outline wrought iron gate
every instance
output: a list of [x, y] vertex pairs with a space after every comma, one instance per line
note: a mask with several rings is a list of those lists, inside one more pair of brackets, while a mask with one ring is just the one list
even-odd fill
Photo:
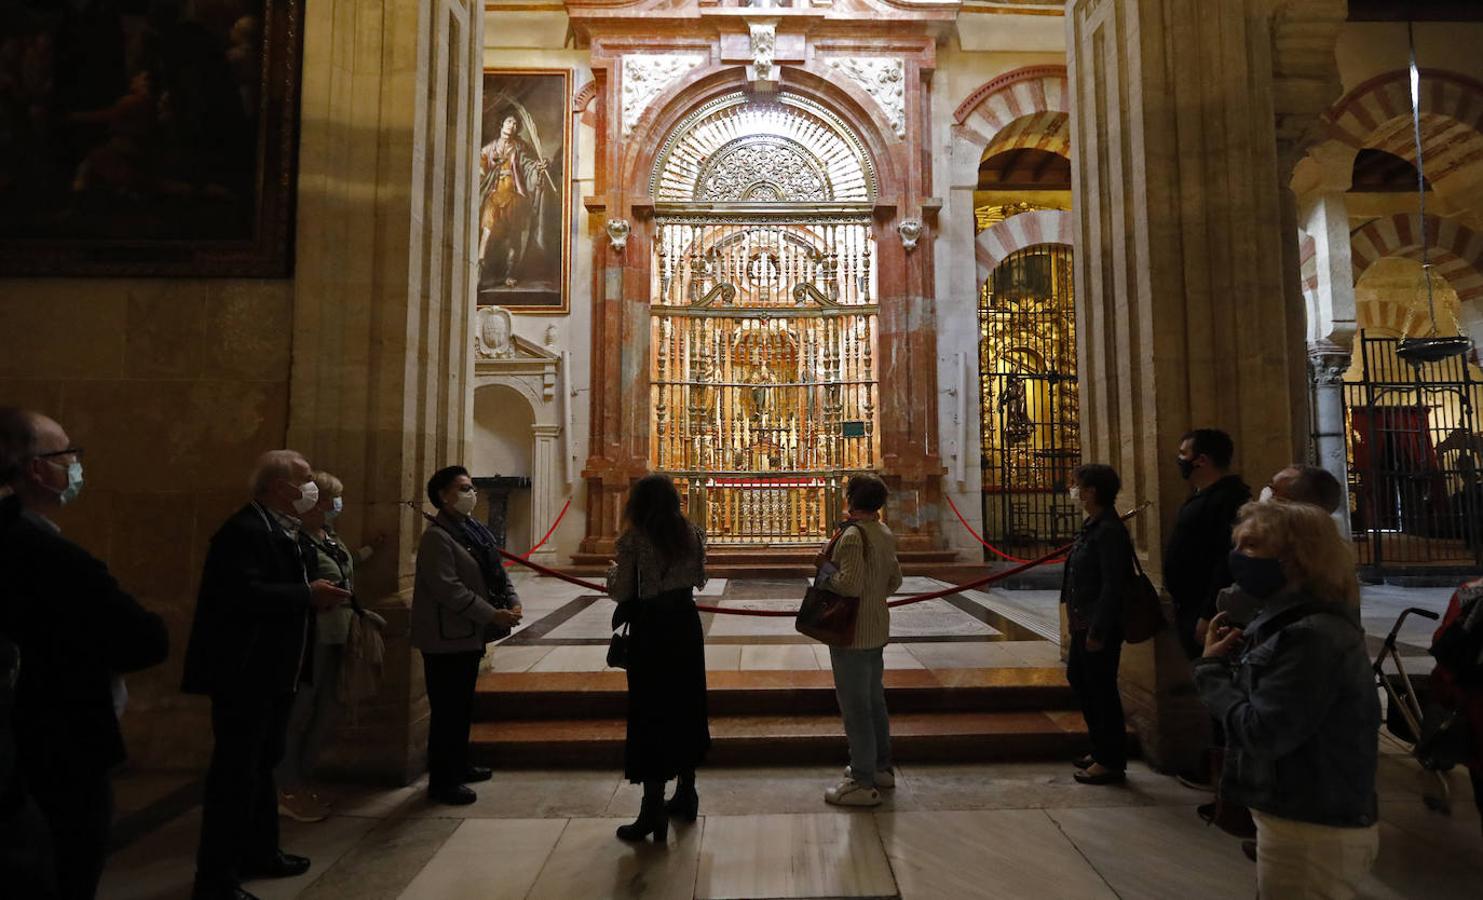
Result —
[[1345, 385], [1346, 427], [1348, 438], [1351, 525], [1360, 566], [1382, 574], [1414, 570], [1466, 572], [1483, 566], [1483, 474], [1477, 469], [1483, 457], [1483, 434], [1479, 433], [1478, 405], [1483, 399], [1483, 382], [1465, 356], [1415, 366], [1396, 355], [1399, 339], [1360, 334], [1361, 378]]
[[1076, 371], [1075, 317], [1071, 248], [1058, 245], [1039, 245], [1016, 252], [999, 264], [981, 288], [979, 307], [984, 536], [991, 542], [1028, 549], [1062, 544], [1079, 530], [1082, 515], [1067, 493], [1069, 475], [1080, 461], [1079, 430], [1079, 396]]

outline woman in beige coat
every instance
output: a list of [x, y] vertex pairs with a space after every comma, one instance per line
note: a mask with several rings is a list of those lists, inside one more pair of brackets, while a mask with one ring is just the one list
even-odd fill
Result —
[[825, 791], [826, 802], [846, 806], [873, 806], [880, 803], [879, 789], [893, 789], [895, 782], [891, 756], [889, 724], [883, 684], [883, 649], [889, 638], [889, 609], [885, 602], [902, 584], [895, 537], [879, 518], [889, 492], [879, 476], [864, 474], [850, 477], [846, 490], [848, 517], [830, 555], [819, 556], [819, 584], [839, 594], [860, 599], [854, 639], [847, 647], [830, 646], [832, 669], [849, 748], [850, 764], [843, 782]]

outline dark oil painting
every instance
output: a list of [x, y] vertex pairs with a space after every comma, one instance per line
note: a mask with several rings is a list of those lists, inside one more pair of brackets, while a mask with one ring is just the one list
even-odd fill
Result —
[[291, 273], [294, 177], [301, 46], [301, 0], [0, 0], [0, 275], [275, 276]]
[[522, 313], [563, 312], [567, 309], [568, 216], [570, 204], [567, 193], [571, 115], [570, 74], [568, 70], [488, 70], [484, 71], [479, 170], [478, 304], [502, 306]]

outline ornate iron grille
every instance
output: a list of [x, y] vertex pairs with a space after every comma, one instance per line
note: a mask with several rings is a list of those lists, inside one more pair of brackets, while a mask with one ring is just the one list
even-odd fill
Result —
[[1062, 544], [1080, 529], [1081, 513], [1067, 494], [1069, 474], [1079, 462], [1079, 396], [1076, 372], [1075, 318], [1071, 248], [1042, 244], [1016, 252], [999, 264], [982, 287], [979, 300], [983, 508], [986, 539], [994, 543], [1029, 549]]
[[1379, 575], [1416, 570], [1470, 572], [1483, 566], [1483, 474], [1478, 471], [1483, 452], [1477, 412], [1483, 389], [1477, 368], [1463, 356], [1414, 366], [1396, 355], [1399, 339], [1360, 334], [1360, 379], [1344, 384], [1348, 440], [1351, 526], [1360, 565]]
[[655, 470], [670, 474], [682, 485], [692, 517], [703, 524], [712, 543], [766, 545], [812, 544], [824, 538], [839, 512], [839, 487], [844, 473], [875, 467], [879, 456], [877, 351], [878, 309], [875, 303], [874, 251], [868, 216], [845, 213], [805, 215], [776, 210], [732, 215], [682, 214], [661, 216], [656, 223], [651, 310], [651, 459]]

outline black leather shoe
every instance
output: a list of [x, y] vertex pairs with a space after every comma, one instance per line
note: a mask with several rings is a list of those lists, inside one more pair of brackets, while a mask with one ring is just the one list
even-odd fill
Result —
[[465, 806], [475, 803], [477, 799], [477, 794], [469, 788], [461, 784], [447, 787], [429, 788], [428, 797], [432, 802], [444, 805], [459, 806]]
[[1079, 783], [1087, 785], [1108, 785], [1121, 784], [1126, 781], [1125, 772], [1110, 770], [1094, 774], [1084, 770], [1078, 770], [1073, 775], [1074, 779]]
[[460, 780], [460, 784], [468, 784], [489, 781], [492, 777], [492, 769], [487, 767], [477, 766], [470, 766]]
[[273, 879], [297, 877], [308, 871], [311, 865], [310, 858], [285, 853], [281, 850], [266, 859], [245, 863], [241, 867], [241, 876], [243, 880]]
[[1084, 770], [1095, 764], [1095, 760], [1090, 754], [1086, 754], [1073, 761], [1073, 766], [1077, 769]]

